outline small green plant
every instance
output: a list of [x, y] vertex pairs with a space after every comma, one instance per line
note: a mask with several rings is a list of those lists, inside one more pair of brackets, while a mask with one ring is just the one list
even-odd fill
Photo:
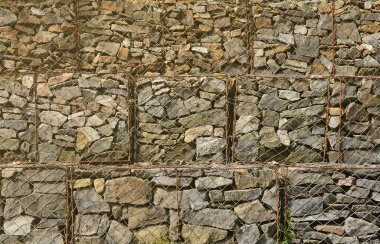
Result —
[[291, 214], [287, 209], [286, 214], [286, 221], [285, 226], [283, 232], [283, 241], [282, 239], [281, 244], [289, 244], [292, 238], [293, 239], [295, 237], [295, 233], [293, 229], [293, 223], [291, 218]]
[[171, 243], [171, 242], [168, 236], [162, 236], [160, 237], [155, 240], [154, 240], [153, 244], [167, 244]]
[[19, 242], [22, 243], [26, 243], [28, 239], [28, 236], [26, 235], [22, 235], [24, 236], [20, 236], [18, 239]]

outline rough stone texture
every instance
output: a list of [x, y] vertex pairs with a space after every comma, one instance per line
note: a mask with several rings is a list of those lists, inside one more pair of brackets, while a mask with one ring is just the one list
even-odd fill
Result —
[[288, 75], [293, 76], [316, 75], [326, 75], [332, 72], [332, 68], [331, 61], [333, 56], [332, 43], [332, 19], [330, 15], [331, 10], [329, 2], [325, 0], [309, 1], [275, 1], [265, 0], [263, 1], [249, 1], [252, 9], [251, 16], [254, 23], [250, 24], [253, 34], [253, 38], [252, 49], [255, 56], [253, 59], [253, 73], [263, 75]]
[[[378, 42], [379, 44], [379, 33], [380, 27], [378, 22], [380, 17], [377, 12], [379, 5], [373, 5], [368, 8], [363, 3], [355, 2], [343, 2], [335, 5], [337, 13], [336, 17], [337, 33], [336, 39], [339, 49], [337, 50], [335, 59], [337, 67], [337, 73], [345, 75], [379, 75], [380, 60]], [[340, 67], [349, 67], [351, 71], [348, 73], [344, 73], [345, 69]]]
[[34, 108], [33, 83], [33, 75], [2, 75], [0, 78], [0, 163], [9, 163], [15, 161], [22, 161], [24, 162], [36, 160], [35, 141], [35, 122], [34, 118], [36, 112]]
[[149, 202], [151, 198], [151, 191], [152, 189], [149, 183], [149, 181], [135, 177], [125, 177], [106, 181], [105, 188], [105, 194], [104, 192], [105, 201], [109, 202], [122, 203], [130, 203], [138, 205], [142, 205]]
[[273, 161], [293, 163], [308, 163], [321, 161], [323, 156], [323, 148], [325, 124], [324, 116], [327, 99], [327, 94], [328, 80], [322, 79], [309, 80], [305, 79], [287, 79], [279, 78], [275, 79], [265, 78], [248, 78], [239, 80], [237, 85], [238, 93], [236, 104], [236, 126], [235, 159], [238, 161], [257, 161], [262, 162]]
[[[342, 151], [341, 161], [350, 164], [376, 164], [380, 162], [378, 154], [380, 138], [379, 127], [379, 121], [378, 117], [380, 113], [379, 107], [380, 101], [380, 95], [379, 91], [380, 83], [377, 79], [355, 78], [346, 78], [342, 80], [343, 95], [342, 104], [342, 119], [341, 142], [340, 146]], [[330, 128], [328, 137], [330, 145], [329, 162], [336, 162], [339, 142], [337, 128]], [[336, 108], [340, 108], [339, 93], [340, 84], [337, 82], [331, 84], [332, 91], [331, 95], [330, 104]]]
[[[295, 237], [291, 243], [309, 243], [319, 240], [329, 240], [329, 243], [342, 243], [342, 241], [352, 243], [378, 242], [377, 234], [380, 229], [380, 224], [376, 217], [379, 211], [378, 204], [379, 199], [375, 197], [380, 188], [378, 188], [379, 178], [379, 170], [313, 170], [293, 169], [289, 171], [289, 185], [287, 186], [288, 212], [291, 216], [287, 217], [292, 220], [295, 233]], [[294, 180], [297, 178], [301, 180]]]
[[40, 162], [53, 161], [76, 162], [80, 160], [93, 160], [106, 162], [116, 160], [124, 160], [128, 159], [129, 138], [128, 125], [129, 104], [126, 78], [119, 75], [78, 75], [71, 73], [66, 73], [58, 76], [47, 76], [41, 75], [37, 76], [38, 109], [40, 118], [38, 126], [39, 134], [39, 158]]
[[124, 1], [104, 1], [98, 4], [96, 0], [87, 0], [79, 5], [79, 17], [80, 49], [81, 68], [88, 71], [107, 72], [124, 72], [132, 67], [141, 71], [157, 71], [163, 69], [164, 62], [163, 58], [164, 48], [164, 42], [163, 38], [164, 28], [164, 7], [161, 1], [155, 0], [146, 0], [137, 2], [132, 0]]
[[137, 120], [138, 125], [137, 146], [137, 159], [140, 161], [150, 161], [169, 162], [182, 160], [187, 161], [212, 161], [219, 162], [225, 160], [226, 134], [225, 130], [226, 120], [226, 88], [225, 77], [221, 78], [195, 77], [184, 77], [171, 79], [160, 77], [154, 77], [141, 79], [137, 83], [137, 107], [138, 111]]
[[2, 1], [0, 4], [0, 26], [1, 30], [0, 45], [0, 54], [2, 58], [0, 64], [0, 71], [10, 71], [29, 72], [35, 70], [44, 72], [54, 70], [73, 70], [76, 68], [75, 39], [74, 33], [75, 29], [75, 21], [74, 0], [66, 1], [53, 1], [49, 2], [39, 1]]
[[175, 74], [186, 73], [195, 74], [201, 72], [207, 73], [212, 72], [245, 73], [247, 65], [246, 32], [247, 19], [245, 15], [245, 8], [243, 2], [237, 2], [232, 0], [220, 1], [209, 1], [203, 0], [199, 1], [192, 0], [184, 2], [169, 1], [166, 3], [165, 28], [168, 33], [164, 35], [165, 59], [166, 63], [165, 74]]
[[65, 227], [66, 207], [66, 194], [65, 171], [63, 170], [9, 168], [2, 172], [1, 189], [2, 203], [0, 206], [2, 219], [1, 228], [8, 237], [0, 240], [3, 243], [21, 243], [21, 237], [29, 241], [28, 243], [64, 243], [63, 237], [64, 233], [58, 230]]
[[[79, 243], [93, 241], [105, 240], [109, 243], [126, 243], [134, 239], [144, 242], [151, 242], [162, 240], [169, 242], [177, 240], [187, 243], [227, 242], [250, 243], [254, 240], [258, 243], [276, 243], [276, 221], [278, 204], [276, 194], [286, 194], [288, 219], [292, 221], [292, 229], [296, 234], [290, 243], [311, 243], [326, 239], [336, 244], [341, 237], [349, 243], [362, 243], [369, 239], [377, 241], [374, 236], [380, 231], [380, 225], [376, 217], [379, 212], [380, 175], [379, 170], [346, 169], [342, 170], [309, 170], [291, 167], [286, 171], [279, 167], [278, 182], [287, 182], [283, 190], [276, 188], [276, 175], [273, 169], [253, 169], [249, 171], [240, 169], [228, 170], [221, 169], [222, 165], [215, 165], [214, 169], [193, 171], [179, 169], [177, 173], [168, 169], [121, 171], [98, 170], [76, 170], [75, 175], [76, 187], [72, 188], [76, 208], [74, 232]], [[64, 234], [61, 230], [65, 227], [66, 208], [65, 191], [57, 193], [36, 193], [50, 185], [54, 187], [65, 182], [61, 171], [39, 170], [8, 170], [2, 173], [4, 181], [20, 182], [24, 179], [28, 179], [32, 191], [12, 191], [12, 184], [2, 184], [2, 196], [4, 200], [4, 208], [0, 208], [4, 221], [2, 225], [5, 232], [4, 240], [11, 238], [17, 239], [21, 236], [35, 240], [54, 240], [58, 243], [62, 242]], [[220, 179], [233, 181], [216, 188], [195, 188], [197, 179]], [[178, 182], [188, 182], [190, 178], [192, 183], [179, 186], [178, 196], [175, 184], [155, 184], [158, 178], [169, 179], [178, 174]], [[96, 191], [95, 179], [103, 179], [105, 183], [104, 191]], [[180, 230], [175, 229], [179, 217], [182, 224]], [[86, 182], [82, 186], [77, 182]], [[116, 208], [120, 209], [119, 215]]]

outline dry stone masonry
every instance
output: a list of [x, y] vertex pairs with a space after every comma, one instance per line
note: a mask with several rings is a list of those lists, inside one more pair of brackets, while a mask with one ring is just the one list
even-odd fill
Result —
[[55, 69], [64, 70], [74, 70], [76, 67], [75, 40], [75, 19], [74, 0], [68, 0], [60, 1], [54, 0], [34, 1], [21, 1], [5, 0], [0, 2], [0, 71], [23, 72], [29, 72], [36, 70], [43, 72]]
[[247, 68], [247, 47], [246, 28], [247, 22], [245, 6], [243, 1], [228, 0], [222, 1], [206, 1], [191, 0], [187, 1], [165, 1], [164, 7], [166, 11], [164, 20], [165, 26], [164, 46], [165, 50], [166, 74], [175, 74], [188, 73], [195, 74], [201, 72], [206, 73], [215, 72], [238, 73], [245, 73]]
[[380, 65], [380, 1], [361, 0], [31, 0], [0, 0], [0, 243], [240, 243], [380, 243], [380, 213], [379, 128], [380, 82], [378, 78]]
[[32, 75], [5, 75], [0, 77], [0, 163], [6, 163], [16, 161], [36, 161], [36, 152], [35, 147], [36, 143], [35, 138], [35, 132], [34, 85], [34, 79]]
[[66, 195], [65, 170], [51, 169], [27, 169], [13, 168], [2, 170], [1, 186], [1, 213], [2, 225], [0, 239], [0, 243], [54, 243], [63, 244], [64, 242], [66, 219]]
[[192, 77], [185, 76], [176, 78], [164, 77], [149, 77], [141, 79], [136, 83], [137, 105], [137, 125], [138, 129], [137, 142], [138, 149], [137, 153], [138, 160], [148, 162], [155, 161], [168, 162], [181, 160], [188, 161], [200, 161], [204, 160], [208, 161], [221, 162], [225, 160], [226, 136], [226, 93], [227, 82], [226, 77], [222, 76], [220, 78], [212, 77]]
[[252, 48], [253, 56], [253, 69], [255, 74], [266, 75], [283, 75], [294, 76], [317, 75], [327, 75], [333, 72], [333, 65], [332, 60], [334, 53], [331, 47], [332, 43], [332, 23], [331, 10], [329, 1], [324, 0], [302, 1], [294, 1], [290, 0], [282, 1], [260, 0], [249, 0], [252, 11], [251, 13], [252, 23], [250, 21], [250, 28], [252, 28], [253, 38]]
[[77, 243], [99, 242], [112, 243], [156, 243], [160, 241], [164, 243], [214, 243], [219, 241], [245, 243], [253, 243], [249, 240], [263, 241], [269, 243], [275, 243], [276, 225], [276, 205], [275, 172], [269, 169], [250, 172], [242, 172], [216, 170], [179, 170], [178, 182], [179, 186], [178, 195], [176, 191], [176, 172], [169, 170], [132, 170], [121, 172], [93, 171], [79, 172], [75, 175], [74, 196], [76, 212], [74, 233]]
[[127, 85], [127, 79], [119, 75], [78, 75], [71, 73], [67, 73], [57, 76], [48, 76], [40, 75], [36, 77], [38, 98], [37, 105], [39, 121], [38, 126], [39, 162], [77, 162], [81, 160], [108, 161], [128, 159], [129, 145], [129, 107]]
[[380, 37], [379, 31], [380, 29], [380, 15], [378, 12], [380, 8], [379, 3], [370, 1], [336, 1], [335, 7], [336, 9], [336, 40], [338, 47], [336, 54], [336, 73], [340, 75], [348, 75], [352, 76], [357, 75], [379, 75], [380, 59], [379, 43]]
[[293, 169], [289, 171], [289, 184], [287, 188], [289, 203], [287, 206], [289, 216], [287, 218], [293, 222], [293, 228], [296, 234], [291, 243], [378, 243], [378, 235], [380, 228], [380, 224], [378, 220], [379, 208], [379, 193], [380, 189], [379, 170], [355, 170], [329, 171]]
[[328, 80], [320, 79], [305, 80], [303, 79], [291, 79], [277, 78], [273, 79], [255, 78], [247, 78], [238, 81], [237, 86], [235, 134], [236, 134], [235, 150], [235, 158], [238, 162], [247, 160], [263, 162], [275, 160], [280, 162], [284, 161], [290, 163], [306, 163], [322, 161], [323, 156], [325, 127], [325, 122], [324, 118], [326, 111]]
[[380, 93], [379, 91], [380, 83], [379, 79], [353, 78], [342, 78], [343, 98], [341, 102], [342, 111], [340, 112], [339, 83], [331, 84], [332, 90], [331, 104], [335, 107], [330, 112], [331, 116], [329, 122], [330, 131], [328, 137], [332, 151], [329, 152], [331, 162], [336, 162], [337, 158], [338, 142], [338, 137], [337, 130], [339, 123], [339, 114], [342, 113], [342, 125], [341, 142], [340, 146], [342, 155], [341, 160], [346, 163], [353, 164], [361, 164], [378, 163], [380, 162], [378, 145], [380, 136], [379, 132], [379, 115]]
[[125, 71], [131, 67], [137, 68], [140, 72], [149, 70], [152, 71], [158, 71], [162, 70], [164, 65], [163, 56], [163, 49], [164, 9], [161, 0], [148, 0], [108, 1], [86, 0], [78, 2], [80, 43], [80, 52], [81, 68], [88, 71], [105, 72]]

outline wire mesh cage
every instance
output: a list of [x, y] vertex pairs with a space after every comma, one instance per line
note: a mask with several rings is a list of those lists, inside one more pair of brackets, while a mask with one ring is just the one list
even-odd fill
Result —
[[25, 72], [29, 73], [33, 71], [44, 72], [55, 70], [76, 70], [77, 66], [76, 33], [76, 9], [74, 0], [66, 1], [40, 0], [42, 1], [1, 1], [0, 5], [2, 19], [1, 23], [0, 60], [0, 71], [5, 72]]
[[237, 80], [237, 92], [235, 106], [235, 113], [236, 119], [234, 127], [235, 140], [234, 145], [234, 159], [237, 161], [243, 161], [247, 160], [251, 161], [266, 162], [272, 161], [292, 163], [304, 163], [319, 162], [324, 160], [324, 153], [327, 149], [325, 142], [329, 79], [299, 79], [248, 77]]
[[182, 76], [166, 77], [154, 76], [152, 77], [145, 77], [138, 80], [135, 87], [137, 104], [136, 120], [137, 132], [137, 160], [150, 162], [153, 161], [169, 162], [176, 161], [207, 161], [222, 162], [226, 161], [227, 109], [227, 94], [229, 81], [226, 76]]
[[292, 168], [284, 170], [284, 178], [286, 182], [286, 217], [287, 228], [284, 228], [285, 235], [293, 243], [374, 243], [378, 242], [379, 235], [378, 208], [378, 183], [379, 171], [377, 168], [373, 169], [352, 169], [348, 168], [336, 169], [313, 169]]

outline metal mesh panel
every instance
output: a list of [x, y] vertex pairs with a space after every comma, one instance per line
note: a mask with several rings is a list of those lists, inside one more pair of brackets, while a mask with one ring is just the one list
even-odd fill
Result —
[[376, 243], [378, 239], [379, 224], [378, 219], [378, 207], [377, 190], [379, 173], [378, 169], [335, 169], [327, 170], [295, 168], [285, 172], [286, 186], [286, 198], [287, 202], [286, 207], [286, 218], [288, 225], [285, 234], [291, 243]]
[[205, 161], [224, 162], [226, 159], [226, 149], [227, 103], [226, 105], [228, 80], [226, 76], [214, 77], [184, 76], [166, 77], [157, 77], [147, 77], [139, 79], [136, 83], [137, 115], [136, 114], [137, 134], [137, 161], [159, 161], [163, 162], [180, 161]]
[[234, 156], [236, 161], [246, 161], [244, 160], [264, 162], [271, 161], [294, 163], [306, 163], [323, 161], [323, 153], [326, 149], [325, 140], [327, 96], [329, 83], [329, 79], [295, 79], [247, 77], [248, 78], [239, 79], [237, 83], [235, 135], [236, 139], [234, 146]]

